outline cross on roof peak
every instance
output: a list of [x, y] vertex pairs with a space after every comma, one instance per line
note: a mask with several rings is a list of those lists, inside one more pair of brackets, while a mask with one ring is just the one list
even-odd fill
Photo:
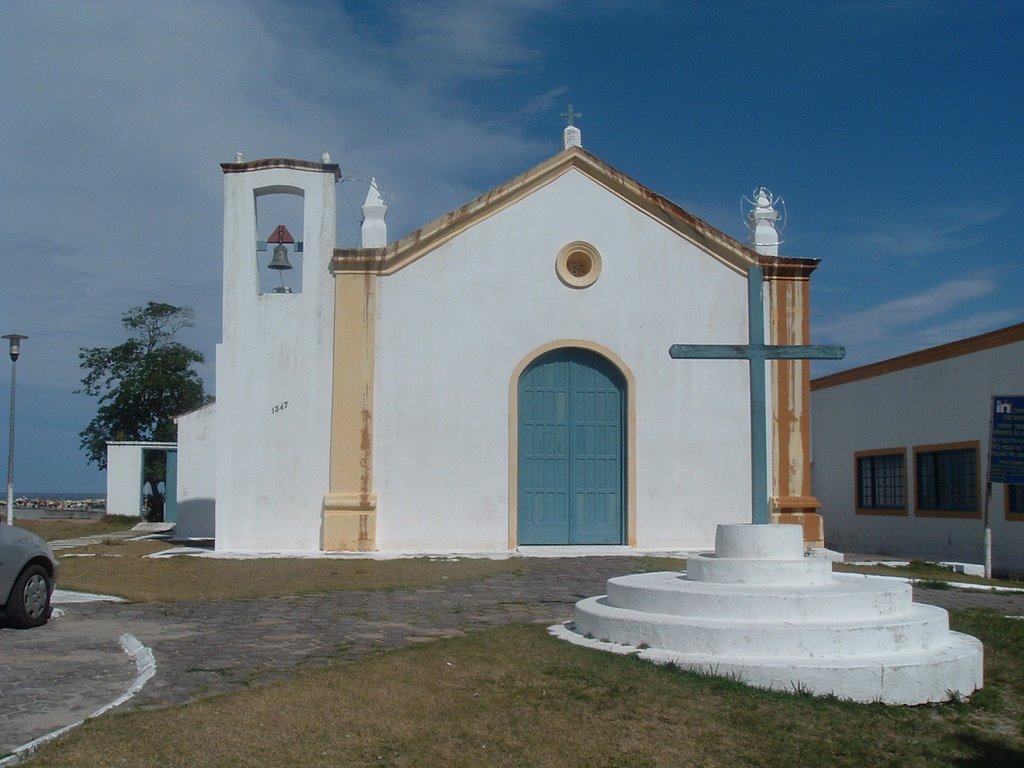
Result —
[[582, 113], [575, 112], [571, 103], [569, 103], [568, 106], [567, 111], [559, 114], [559, 116], [566, 119], [567, 125], [572, 126], [574, 125], [574, 121], [583, 117]]

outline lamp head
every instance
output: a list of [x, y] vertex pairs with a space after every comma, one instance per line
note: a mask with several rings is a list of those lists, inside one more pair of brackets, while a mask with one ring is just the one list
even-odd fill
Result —
[[27, 336], [18, 334], [8, 334], [1, 337], [9, 340], [9, 352], [12, 362], [17, 360], [20, 354], [20, 340], [29, 338]]

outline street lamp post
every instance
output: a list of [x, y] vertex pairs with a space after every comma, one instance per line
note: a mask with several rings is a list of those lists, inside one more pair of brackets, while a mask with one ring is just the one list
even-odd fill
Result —
[[20, 341], [29, 337], [19, 334], [8, 334], [1, 337], [9, 340], [9, 352], [12, 363], [11, 376], [9, 431], [9, 446], [7, 472], [7, 525], [13, 525], [13, 479], [14, 457], [15, 411], [16, 363], [20, 353]]

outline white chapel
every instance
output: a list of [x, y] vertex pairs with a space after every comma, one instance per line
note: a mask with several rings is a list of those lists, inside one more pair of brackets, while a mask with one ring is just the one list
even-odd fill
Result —
[[[808, 344], [810, 279], [818, 260], [779, 256], [771, 195], [755, 194], [751, 245], [738, 242], [582, 149], [578, 127], [566, 128], [564, 150], [459, 208], [396, 240], [388, 240], [385, 203], [373, 183], [365, 200], [360, 248], [336, 248], [336, 189], [342, 170], [325, 154], [319, 163], [278, 158], [224, 163], [223, 337], [216, 350], [216, 402], [178, 418], [178, 535], [214, 538], [218, 551], [506, 552], [544, 546], [649, 550], [711, 548], [720, 523], [749, 522], [751, 514], [751, 394], [748, 366], [744, 360], [671, 360], [672, 344], [745, 344], [748, 340], [748, 272], [760, 266], [767, 342], [775, 344]], [[821, 545], [823, 529], [809, 481], [809, 381], [807, 361], [776, 361], [767, 376], [768, 491], [773, 521], [802, 524], [805, 543]], [[256, 218], [261, 201], [280, 194], [302, 202], [300, 233]], [[272, 270], [301, 259], [301, 279], [292, 287], [260, 288], [272, 248]]]

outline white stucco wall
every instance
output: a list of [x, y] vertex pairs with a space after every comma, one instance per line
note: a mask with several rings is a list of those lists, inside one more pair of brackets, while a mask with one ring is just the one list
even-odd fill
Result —
[[176, 419], [178, 434], [177, 516], [175, 531], [176, 537], [186, 539], [209, 539], [215, 536], [216, 454], [215, 446], [216, 407], [214, 403], [180, 416]]
[[[328, 486], [333, 327], [333, 279], [327, 270], [335, 242], [335, 176], [330, 172], [284, 168], [266, 168], [225, 175], [223, 340], [216, 351], [216, 547], [225, 550], [319, 550], [322, 500]], [[256, 222], [256, 197], [271, 192], [299, 193], [303, 198], [303, 232], [293, 236], [304, 241], [302, 291], [296, 294], [260, 294], [255, 246], [277, 222]]]
[[143, 451], [144, 443], [130, 442], [107, 442], [107, 514], [127, 516], [142, 516], [141, 496]]
[[[983, 520], [915, 517], [913, 446], [978, 440], [982, 496], [987, 468], [991, 396], [1024, 394], [1024, 341], [823, 389], [812, 390], [812, 438], [814, 490], [822, 505], [827, 545], [833, 549], [981, 563], [983, 559]], [[905, 516], [856, 515], [855, 451], [905, 447], [909, 514]], [[1024, 573], [1024, 522], [1005, 520], [1004, 485], [994, 483], [991, 510], [994, 569]]]
[[[621, 358], [635, 378], [636, 430], [637, 547], [713, 547], [716, 524], [750, 520], [749, 399], [747, 363], [732, 361], [672, 361], [667, 354], [672, 343], [747, 343], [746, 279], [573, 169], [537, 192], [487, 219], [378, 284], [374, 417], [374, 484], [378, 497], [377, 545], [381, 549], [504, 549], [508, 546], [509, 498], [510, 389], [515, 368], [541, 346], [558, 340], [582, 339], [602, 346]], [[562, 247], [579, 239], [598, 249], [603, 265], [598, 282], [586, 289], [567, 288], [556, 276], [555, 258]]]

